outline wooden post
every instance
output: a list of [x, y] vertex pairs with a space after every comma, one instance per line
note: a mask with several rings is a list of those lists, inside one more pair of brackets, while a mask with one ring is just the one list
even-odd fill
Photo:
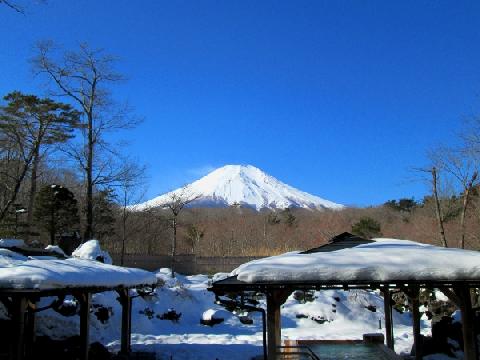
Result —
[[121, 353], [125, 355], [129, 354], [131, 350], [131, 302], [132, 300], [130, 296], [129, 289], [122, 289], [118, 291], [120, 296], [120, 300], [122, 307], [122, 317], [121, 340]]
[[35, 301], [30, 301], [27, 303], [26, 324], [26, 349], [25, 353], [27, 358], [35, 358], [33, 350], [35, 344], [36, 338], [36, 328], [35, 313], [36, 305]]
[[423, 351], [422, 348], [422, 340], [420, 331], [420, 327], [421, 323], [420, 324], [419, 301], [419, 288], [414, 288], [409, 293], [410, 299], [411, 309], [413, 320], [413, 332], [414, 340], [415, 360], [421, 360]]
[[13, 314], [14, 338], [12, 344], [12, 348], [11, 355], [14, 360], [20, 360], [24, 359], [25, 355], [25, 319], [27, 308], [27, 299], [23, 296], [13, 298]]
[[90, 316], [91, 294], [87, 292], [85, 293], [80, 293], [77, 297], [80, 303], [80, 360], [88, 360], [89, 340], [89, 332]]
[[277, 289], [275, 290], [271, 290], [266, 293], [267, 301], [267, 349], [268, 347], [267, 356], [268, 360], [275, 360], [276, 358], [277, 346], [281, 346], [281, 320], [280, 307], [286, 300], [291, 293], [291, 290], [283, 289]]
[[472, 306], [470, 290], [468, 287], [460, 287], [455, 289], [455, 293], [459, 299], [459, 304], [461, 312], [462, 322], [462, 327], [464, 343], [464, 360], [477, 360], [475, 339], [474, 324], [474, 313], [472, 309]]
[[390, 289], [386, 288], [384, 290], [383, 288], [384, 302], [385, 323], [386, 337], [386, 343], [388, 348], [394, 351], [394, 339], [393, 328], [392, 305], [392, 301]]
[[268, 357], [268, 360], [275, 360], [276, 358], [277, 346], [281, 345], [281, 331], [280, 304], [276, 297], [276, 293], [273, 291], [267, 293], [267, 341], [268, 349], [267, 353]]

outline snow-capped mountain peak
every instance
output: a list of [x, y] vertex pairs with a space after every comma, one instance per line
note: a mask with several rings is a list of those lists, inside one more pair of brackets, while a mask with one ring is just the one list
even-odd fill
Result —
[[169, 202], [176, 197], [181, 197], [187, 199], [195, 199], [190, 206], [207, 207], [224, 207], [237, 204], [254, 208], [258, 210], [263, 208], [278, 209], [293, 207], [316, 209], [340, 209], [344, 206], [304, 192], [285, 184], [252, 165], [227, 165], [213, 171], [200, 179], [184, 187], [165, 194], [138, 205], [134, 207], [140, 209], [162, 206]]

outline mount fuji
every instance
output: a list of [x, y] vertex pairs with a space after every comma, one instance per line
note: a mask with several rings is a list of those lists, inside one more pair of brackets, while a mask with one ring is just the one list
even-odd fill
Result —
[[132, 207], [137, 210], [164, 206], [175, 198], [196, 199], [189, 204], [190, 207], [227, 207], [233, 205], [239, 205], [253, 208], [257, 210], [266, 209], [283, 209], [291, 207], [295, 208], [318, 209], [333, 209], [338, 210], [344, 208], [344, 206], [301, 191], [280, 181], [252, 165], [227, 165], [213, 171], [200, 179], [190, 184]]

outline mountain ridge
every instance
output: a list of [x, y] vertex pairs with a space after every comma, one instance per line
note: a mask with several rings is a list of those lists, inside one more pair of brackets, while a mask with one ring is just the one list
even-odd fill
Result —
[[173, 197], [181, 197], [188, 200], [195, 199], [191, 202], [190, 207], [228, 207], [236, 204], [253, 208], [257, 211], [263, 209], [284, 209], [290, 207], [312, 209], [333, 209], [338, 210], [344, 208], [344, 206], [308, 193], [304, 192], [284, 183], [254, 166], [250, 165], [226, 165], [211, 172], [205, 176], [183, 187], [164, 194], [135, 206], [136, 210], [162, 206], [171, 201]]

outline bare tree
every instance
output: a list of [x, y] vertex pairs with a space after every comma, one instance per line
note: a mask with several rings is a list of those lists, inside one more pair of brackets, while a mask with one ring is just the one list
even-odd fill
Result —
[[171, 226], [173, 231], [172, 235], [171, 254], [171, 275], [173, 279], [174, 275], [174, 265], [176, 253], [177, 241], [177, 225], [178, 217], [182, 210], [189, 204], [198, 199], [200, 195], [191, 194], [186, 186], [184, 186], [177, 192], [173, 192], [168, 195], [168, 199], [166, 203], [161, 206], [165, 209], [168, 209], [171, 213]]
[[[4, 5], [20, 14], [25, 14], [25, 10], [26, 6], [21, 3], [20, 1], [8, 0], [0, 0], [0, 5]], [[46, 0], [38, 0], [35, 2], [40, 3], [46, 3]]]
[[145, 184], [145, 166], [139, 165], [139, 162], [125, 160], [123, 169], [117, 178], [116, 184], [117, 190], [117, 199], [120, 200], [122, 209], [121, 212], [122, 234], [121, 245], [121, 256], [120, 263], [123, 267], [127, 238], [127, 222], [132, 211], [135, 211], [135, 204], [138, 204], [142, 199], [145, 192], [143, 187]]
[[6, 5], [6, 6], [15, 11], [19, 13], [24, 13], [24, 7], [19, 4], [13, 1], [7, 0], [0, 0], [0, 4]]
[[435, 216], [436, 221], [441, 243], [443, 247], [448, 247], [447, 239], [445, 233], [445, 216], [443, 211], [439, 188], [439, 175], [437, 167], [432, 166], [427, 168], [414, 168], [415, 171], [421, 174], [429, 174], [424, 178], [422, 177], [425, 182], [431, 186], [432, 198], [434, 206]]
[[442, 210], [440, 203], [438, 192], [438, 176], [437, 169], [434, 167], [431, 168], [432, 184], [432, 193], [435, 203], [435, 207], [437, 222], [439, 229], [440, 236], [443, 247], [448, 247], [447, 240], [445, 234], [444, 222], [444, 218]]
[[[139, 120], [129, 115], [129, 106], [120, 106], [113, 101], [108, 87], [123, 80], [123, 76], [114, 70], [115, 58], [104, 53], [103, 49], [92, 49], [86, 44], [80, 44], [79, 49], [73, 52], [69, 51], [59, 52], [51, 42], [42, 42], [37, 47], [38, 53], [33, 61], [36, 71], [47, 76], [54, 88], [53, 94], [59, 96], [68, 98], [78, 106], [83, 115], [83, 131], [84, 145], [79, 151], [77, 147], [72, 147], [67, 150], [68, 154], [77, 161], [85, 175], [86, 189], [85, 204], [86, 222], [84, 232], [84, 239], [92, 238], [93, 234], [93, 193], [95, 185], [103, 184], [116, 176], [112, 160], [116, 155], [104, 138], [105, 132], [128, 128], [137, 125]], [[98, 155], [101, 150], [114, 155], [107, 161], [101, 161]]]
[[475, 160], [470, 156], [471, 152], [469, 152], [467, 148], [457, 149], [443, 147], [438, 149], [435, 152], [435, 161], [438, 167], [453, 178], [459, 185], [461, 191], [462, 205], [460, 213], [460, 220], [461, 236], [459, 246], [462, 250], [465, 246], [465, 223], [467, 212], [471, 199], [471, 194], [473, 189], [477, 184], [478, 175], [477, 166]]

